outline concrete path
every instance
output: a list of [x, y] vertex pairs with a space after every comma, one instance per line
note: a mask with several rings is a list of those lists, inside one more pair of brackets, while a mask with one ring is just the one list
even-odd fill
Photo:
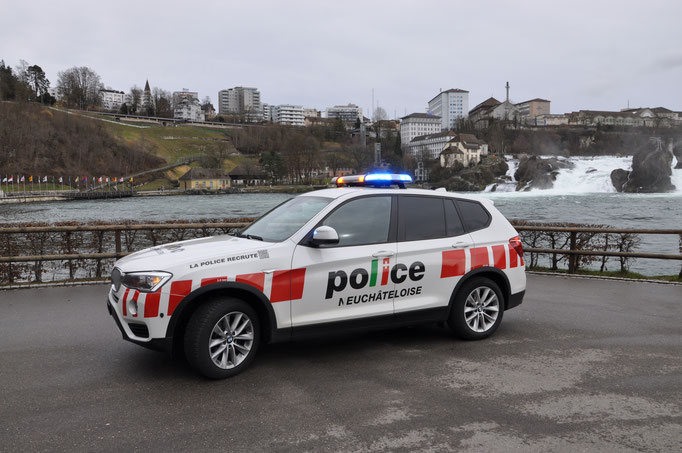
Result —
[[0, 291], [0, 451], [254, 451], [615, 451], [681, 451], [682, 442], [682, 286], [604, 281], [531, 275], [524, 304], [506, 313], [500, 330], [489, 341], [464, 342], [451, 338], [445, 329], [429, 326], [298, 343], [265, 346], [250, 369], [233, 379], [215, 382], [199, 378], [184, 364], [123, 341], [105, 307], [106, 286], [96, 286]]

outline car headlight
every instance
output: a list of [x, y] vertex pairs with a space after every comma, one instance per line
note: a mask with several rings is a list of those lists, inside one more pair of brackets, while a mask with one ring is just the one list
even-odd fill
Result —
[[125, 287], [143, 292], [154, 292], [163, 286], [166, 282], [172, 278], [172, 274], [167, 272], [155, 271], [151, 271], [147, 272], [132, 272], [123, 274], [121, 278], [121, 282]]

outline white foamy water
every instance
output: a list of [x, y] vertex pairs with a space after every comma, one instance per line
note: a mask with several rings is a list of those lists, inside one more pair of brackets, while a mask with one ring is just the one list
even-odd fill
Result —
[[671, 179], [672, 184], [675, 185], [677, 194], [678, 193], [682, 193], [682, 168], [678, 169], [674, 169], [674, 167], [679, 161], [675, 158], [674, 158], [672, 174]]
[[[518, 168], [518, 160], [509, 158], [507, 162], [510, 168], [506, 175], [511, 176], [512, 182], [488, 185], [484, 192], [490, 192], [496, 186], [494, 194], [501, 193], [505, 196], [549, 195], [572, 195], [602, 193], [613, 193], [617, 192], [611, 181], [610, 175], [612, 171], [619, 168], [631, 171], [632, 156], [621, 157], [615, 156], [597, 156], [593, 157], [582, 157], [558, 158], [569, 161], [573, 168], [559, 169], [552, 189], [531, 189], [530, 191], [516, 192], [517, 181], [512, 176]], [[673, 193], [677, 195], [682, 195], [682, 169], [672, 169], [671, 182], [677, 188]], [[673, 158], [673, 168], [678, 161]], [[540, 156], [547, 159], [552, 156]]]

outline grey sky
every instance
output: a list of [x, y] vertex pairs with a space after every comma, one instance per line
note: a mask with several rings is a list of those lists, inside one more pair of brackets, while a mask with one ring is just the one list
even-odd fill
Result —
[[439, 89], [458, 88], [470, 90], [470, 108], [492, 95], [503, 100], [505, 81], [511, 82], [511, 99], [517, 102], [536, 97], [550, 99], [553, 114], [582, 109], [616, 110], [627, 106], [660, 106], [682, 111], [682, 1], [484, 1], [224, 1], [44, 1], [22, 2], [0, 0], [0, 57], [13, 67], [22, 59], [42, 66], [55, 86], [58, 71], [77, 65], [87, 65], [99, 73], [105, 86], [126, 91], [133, 85], [142, 86], [148, 77], [151, 85], [172, 91], [187, 87], [211, 98], [215, 105], [218, 90], [238, 85], [259, 87], [263, 103], [294, 104], [321, 109], [334, 104], [356, 103], [369, 114], [372, 87], [378, 104], [392, 116], [423, 110]]

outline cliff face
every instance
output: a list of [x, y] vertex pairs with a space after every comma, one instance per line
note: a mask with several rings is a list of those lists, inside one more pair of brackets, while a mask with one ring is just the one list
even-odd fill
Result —
[[528, 191], [532, 189], [551, 189], [553, 185], [559, 170], [565, 168], [571, 168], [570, 162], [553, 157], [544, 159], [537, 156], [531, 156], [521, 155], [519, 158], [519, 166], [514, 176], [518, 183], [516, 191]]
[[483, 191], [487, 185], [491, 184], [497, 181], [507, 172], [509, 168], [503, 157], [491, 156], [483, 159], [479, 165], [466, 168], [459, 166], [453, 169], [441, 168], [440, 167], [431, 172], [430, 179], [434, 186], [443, 187], [450, 191]]
[[638, 193], [647, 193], [666, 192], [676, 190], [671, 181], [673, 153], [666, 149], [654, 150], [642, 148], [633, 155], [632, 166], [632, 171], [617, 169], [611, 173], [611, 179], [614, 186], [619, 192]]

